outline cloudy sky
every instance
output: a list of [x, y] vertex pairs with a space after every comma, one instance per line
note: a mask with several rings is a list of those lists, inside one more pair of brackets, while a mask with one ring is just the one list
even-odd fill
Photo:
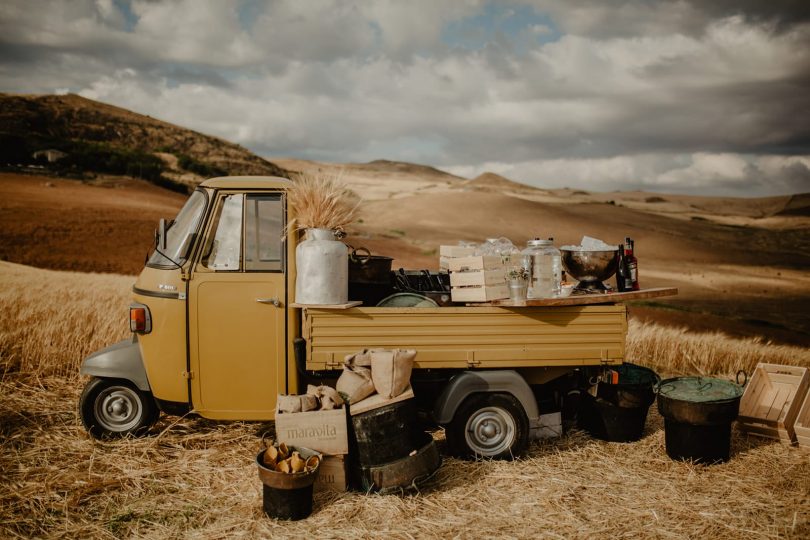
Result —
[[346, 1], [337, 0], [235, 1], [1, 0], [0, 5], [0, 91], [18, 93], [76, 93], [234, 141], [265, 157], [283, 156], [339, 162], [363, 162], [381, 158], [429, 164], [469, 178], [487, 170], [539, 187], [575, 187], [599, 191], [637, 189], [701, 194], [749, 196], [810, 192], [810, 3], [805, 0], [679, 0], [593, 0], [501, 2], [472, 0]]

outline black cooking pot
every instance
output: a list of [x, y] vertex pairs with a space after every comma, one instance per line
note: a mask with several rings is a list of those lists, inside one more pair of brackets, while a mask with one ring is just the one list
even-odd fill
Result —
[[381, 284], [391, 284], [391, 270], [393, 258], [385, 256], [373, 255], [365, 248], [359, 248], [350, 250], [349, 257], [349, 282], [356, 283]]
[[720, 379], [701, 377], [680, 377], [663, 380], [657, 387], [658, 397], [658, 408], [665, 421], [665, 442], [667, 454], [673, 459], [709, 464], [727, 461], [730, 457], [731, 424], [738, 416], [740, 400], [742, 395], [742, 386]]
[[700, 377], [677, 377], [664, 380], [657, 386], [659, 412], [665, 418], [679, 422], [694, 425], [718, 425], [732, 422], [737, 418], [739, 411], [739, 404], [743, 391], [741, 386], [729, 381], [714, 378]]

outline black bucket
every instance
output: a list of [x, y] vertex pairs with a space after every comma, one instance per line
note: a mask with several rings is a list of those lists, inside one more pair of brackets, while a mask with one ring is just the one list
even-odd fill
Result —
[[618, 406], [598, 397], [594, 397], [588, 393], [584, 393], [581, 398], [581, 408], [579, 416], [579, 423], [581, 428], [586, 430], [592, 436], [599, 439], [612, 442], [631, 442], [639, 440], [642, 436], [646, 422], [649, 406], [625, 407]]
[[598, 384], [597, 397], [598, 397], [620, 407], [649, 407], [655, 400], [655, 387], [662, 379], [651, 369], [631, 363], [625, 363], [610, 369], [618, 373], [618, 384], [602, 383]]
[[674, 460], [691, 460], [698, 463], [708, 464], [728, 461], [730, 454], [731, 424], [737, 417], [743, 388], [731, 382], [719, 379], [703, 377], [677, 377], [662, 381], [658, 387], [658, 410], [665, 420], [665, 437], [667, 454]]
[[313, 490], [314, 484], [302, 488], [288, 489], [274, 488], [263, 484], [263, 508], [265, 515], [272, 518], [284, 520], [299, 520], [307, 518], [312, 513], [313, 503]]
[[352, 249], [349, 255], [349, 300], [361, 300], [365, 306], [376, 306], [379, 301], [393, 293], [394, 289], [391, 273], [392, 257], [372, 255], [364, 248]]
[[[263, 484], [263, 511], [269, 517], [284, 520], [300, 520], [306, 518], [312, 513], [313, 501], [313, 486], [320, 468], [320, 462], [313, 471], [289, 474], [276, 471], [266, 467], [262, 461], [264, 449], [256, 456], [256, 461], [260, 478]], [[297, 447], [290, 450], [297, 450], [305, 460], [314, 455], [320, 456], [317, 452], [304, 448]]]
[[579, 426], [598, 439], [614, 442], [630, 442], [639, 440], [643, 433], [649, 408], [655, 399], [654, 387], [661, 380], [653, 370], [630, 363], [626, 363], [612, 369], [618, 373], [618, 384], [602, 382], [598, 384], [596, 397], [583, 392], [579, 417]]
[[697, 463], [710, 464], [728, 461], [730, 456], [731, 423], [716, 425], [696, 425], [679, 422], [665, 418], [665, 440], [667, 453], [672, 459], [681, 460], [691, 460]]
[[352, 416], [352, 436], [356, 444], [356, 454], [360, 466], [368, 467], [388, 463], [407, 456], [413, 449], [418, 448], [424, 434], [419, 432], [416, 421], [417, 415], [413, 398], [404, 401], [388, 405]]

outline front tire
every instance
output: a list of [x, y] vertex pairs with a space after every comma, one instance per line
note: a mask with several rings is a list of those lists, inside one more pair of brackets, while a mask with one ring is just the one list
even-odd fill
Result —
[[80, 412], [83, 424], [90, 434], [96, 439], [120, 438], [128, 435], [143, 436], [157, 420], [160, 412], [151, 393], [142, 391], [126, 380], [93, 378], [85, 387], [80, 399]]
[[528, 446], [528, 421], [524, 409], [514, 396], [504, 393], [488, 393], [469, 396], [458, 409], [451, 423], [446, 430], [447, 441], [451, 451], [459, 457], [467, 457], [511, 460], [524, 452]]

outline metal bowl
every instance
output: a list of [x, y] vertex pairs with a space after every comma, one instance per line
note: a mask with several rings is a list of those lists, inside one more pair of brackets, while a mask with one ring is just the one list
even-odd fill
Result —
[[600, 292], [607, 289], [602, 282], [613, 276], [617, 272], [619, 256], [618, 249], [601, 251], [581, 250], [561, 249], [562, 263], [568, 274], [580, 282], [574, 290], [590, 292]]

